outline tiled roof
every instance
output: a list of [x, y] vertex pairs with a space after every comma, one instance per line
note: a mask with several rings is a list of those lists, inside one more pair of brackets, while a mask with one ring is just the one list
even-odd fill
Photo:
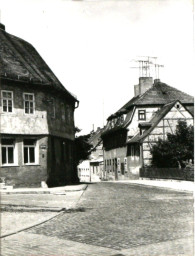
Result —
[[130, 109], [132, 110], [129, 110], [123, 123], [121, 125], [121, 123], [117, 125], [116, 125], [112, 128], [111, 128], [107, 125], [104, 130], [102, 134], [103, 135], [117, 131], [121, 129], [126, 129], [127, 126], [131, 120], [134, 112], [133, 110], [135, 109]]
[[147, 105], [154, 104], [156, 105], [163, 104], [163, 105], [171, 102], [175, 100], [179, 100], [179, 101], [184, 104], [194, 103], [194, 98], [191, 96], [177, 89], [166, 84], [161, 82], [157, 82], [138, 99], [134, 104], [139, 105]]
[[98, 130], [93, 133], [92, 134], [89, 139], [88, 141], [93, 147], [94, 148], [98, 146], [101, 142], [101, 135], [104, 129], [105, 128], [99, 128]]
[[[195, 99], [191, 96], [177, 89], [166, 84], [161, 82], [157, 82], [149, 89], [143, 94], [138, 96], [134, 97], [121, 108], [113, 115], [115, 116], [120, 115], [120, 113], [122, 109], [126, 109], [127, 111], [133, 107], [133, 106], [154, 105], [162, 105], [166, 104], [175, 100], [179, 100], [182, 104], [193, 104]], [[107, 119], [111, 119], [112, 115]]]
[[194, 106], [186, 106], [186, 108], [192, 115], [193, 117], [194, 115]]
[[27, 42], [6, 32], [2, 24], [0, 24], [0, 79], [13, 80], [19, 82], [29, 83], [33, 85], [40, 85], [54, 89], [58, 90], [68, 95], [76, 101], [77, 101], [75, 97], [67, 90], [65, 88], [57, 78], [52, 71], [33, 46]]

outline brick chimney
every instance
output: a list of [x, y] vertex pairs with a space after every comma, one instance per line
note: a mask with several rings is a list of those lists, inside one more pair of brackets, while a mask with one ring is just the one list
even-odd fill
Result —
[[142, 95], [145, 92], [150, 88], [152, 87], [153, 83], [153, 78], [151, 77], [140, 77], [139, 80], [139, 84], [134, 86], [134, 96]]

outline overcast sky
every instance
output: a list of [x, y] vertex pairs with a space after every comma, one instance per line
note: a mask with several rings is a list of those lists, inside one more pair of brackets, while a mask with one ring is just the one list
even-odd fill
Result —
[[44, 59], [64, 86], [78, 97], [80, 105], [75, 114], [76, 125], [82, 129], [82, 133], [87, 133], [92, 130], [92, 125], [101, 126], [106, 123], [106, 118], [117, 110], [134, 96], [133, 86], [138, 83], [139, 74], [138, 70], [130, 68], [136, 65], [130, 61], [138, 56], [157, 56], [159, 63], [165, 66], [160, 73], [160, 80], [189, 94], [194, 94], [193, 89], [195, 85], [195, 71], [193, 45], [193, 0], [187, 0], [87, 0], [7, 0], [0, 0], [1, 21], [6, 27], [6, 31], [24, 39], [32, 44]]

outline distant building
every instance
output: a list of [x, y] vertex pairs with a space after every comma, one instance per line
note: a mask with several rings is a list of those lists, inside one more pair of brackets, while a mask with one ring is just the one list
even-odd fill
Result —
[[59, 81], [32, 45], [25, 41], [6, 32], [4, 25], [0, 24], [0, 92], [1, 96], [0, 107], [0, 133], [1, 137], [0, 142], [0, 176], [5, 178], [6, 184], [20, 186], [40, 186], [42, 181], [46, 182], [51, 186], [62, 185], [74, 182], [78, 180], [76, 167], [74, 163], [74, 142], [75, 136], [74, 111], [78, 106], [78, 101]]
[[78, 167], [78, 175], [80, 179], [80, 181], [84, 181], [89, 182], [87, 181], [93, 182], [97, 182], [101, 180], [103, 178], [104, 174], [103, 154], [103, 145], [102, 141], [101, 136], [102, 133], [104, 128], [102, 128], [102, 129], [98, 127], [96, 131], [92, 131], [91, 135], [89, 139], [89, 143], [93, 146], [91, 152], [90, 157], [89, 155], [89, 160], [83, 161]]
[[150, 77], [139, 77], [139, 84], [134, 86], [135, 92], [135, 96], [120, 109], [108, 118], [108, 121], [105, 129], [101, 136], [103, 141], [104, 151], [104, 165], [105, 175], [107, 179], [133, 179], [139, 177], [139, 171], [140, 167], [149, 165], [151, 161], [150, 146], [160, 138], [165, 139], [168, 132], [172, 133], [175, 131], [178, 120], [186, 120], [188, 124], [193, 124], [194, 101], [193, 97], [161, 82], [157, 78], [153, 84], [153, 79]]
[[91, 177], [90, 162], [89, 160], [84, 160], [86, 161], [81, 162], [78, 167], [78, 175], [80, 182], [91, 182]]

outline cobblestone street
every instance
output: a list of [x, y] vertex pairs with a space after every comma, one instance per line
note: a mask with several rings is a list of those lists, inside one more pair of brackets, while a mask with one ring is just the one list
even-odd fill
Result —
[[70, 212], [65, 212], [57, 217], [45, 223], [21, 233], [1, 239], [1, 256], [14, 255], [36, 256], [40, 255], [51, 256], [57, 256], [103, 255], [188, 255], [193, 255], [193, 197], [192, 193], [177, 192], [164, 189], [137, 186], [132, 184], [106, 183], [90, 184], [77, 205], [77, 210]]

